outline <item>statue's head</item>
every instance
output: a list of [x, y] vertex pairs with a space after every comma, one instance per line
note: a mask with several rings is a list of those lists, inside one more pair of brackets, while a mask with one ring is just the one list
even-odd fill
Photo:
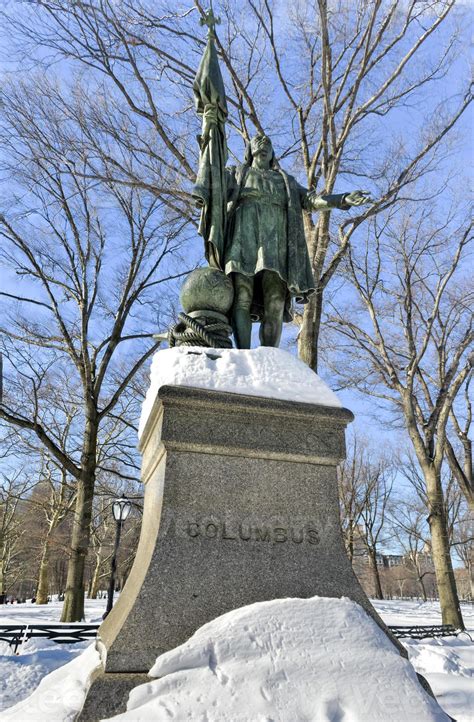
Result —
[[251, 165], [255, 156], [259, 155], [263, 159], [268, 160], [269, 167], [273, 166], [276, 160], [274, 150], [270, 138], [264, 134], [260, 133], [252, 138], [246, 149], [245, 158], [245, 162], [250, 165]]

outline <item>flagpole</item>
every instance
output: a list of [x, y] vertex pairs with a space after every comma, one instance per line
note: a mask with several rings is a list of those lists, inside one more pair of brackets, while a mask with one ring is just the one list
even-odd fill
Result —
[[201, 25], [206, 25], [208, 28], [208, 38], [216, 39], [215, 30], [215, 25], [221, 23], [221, 18], [214, 15], [212, 0], [210, 0], [210, 6], [208, 10], [204, 13], [204, 17], [201, 17], [200, 22]]

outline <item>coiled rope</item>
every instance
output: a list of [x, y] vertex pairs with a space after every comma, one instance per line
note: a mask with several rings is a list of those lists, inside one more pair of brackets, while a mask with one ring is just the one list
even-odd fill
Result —
[[232, 348], [232, 342], [229, 337], [232, 330], [230, 325], [224, 321], [218, 320], [214, 317], [208, 317], [203, 314], [196, 318], [190, 316], [182, 312], [178, 316], [179, 322], [169, 330], [168, 339], [170, 348], [176, 346], [200, 346], [214, 348], [224, 348], [228, 349]]

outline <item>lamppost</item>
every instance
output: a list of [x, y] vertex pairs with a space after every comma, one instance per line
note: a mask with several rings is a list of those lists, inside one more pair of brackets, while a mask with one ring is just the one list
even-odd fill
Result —
[[122, 525], [128, 516], [131, 509], [131, 502], [124, 496], [115, 500], [112, 506], [114, 518], [116, 522], [116, 532], [114, 548], [111, 563], [111, 573], [108, 592], [107, 605], [103, 618], [105, 619], [113, 607], [113, 599], [115, 583], [116, 563], [117, 554], [120, 540]]

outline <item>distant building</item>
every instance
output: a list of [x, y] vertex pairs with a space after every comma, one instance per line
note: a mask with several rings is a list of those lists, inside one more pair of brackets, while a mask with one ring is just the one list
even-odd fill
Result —
[[[381, 563], [385, 568], [389, 568], [403, 565], [407, 559], [404, 555], [386, 554], [381, 556]], [[378, 560], [377, 561], [379, 564]]]

